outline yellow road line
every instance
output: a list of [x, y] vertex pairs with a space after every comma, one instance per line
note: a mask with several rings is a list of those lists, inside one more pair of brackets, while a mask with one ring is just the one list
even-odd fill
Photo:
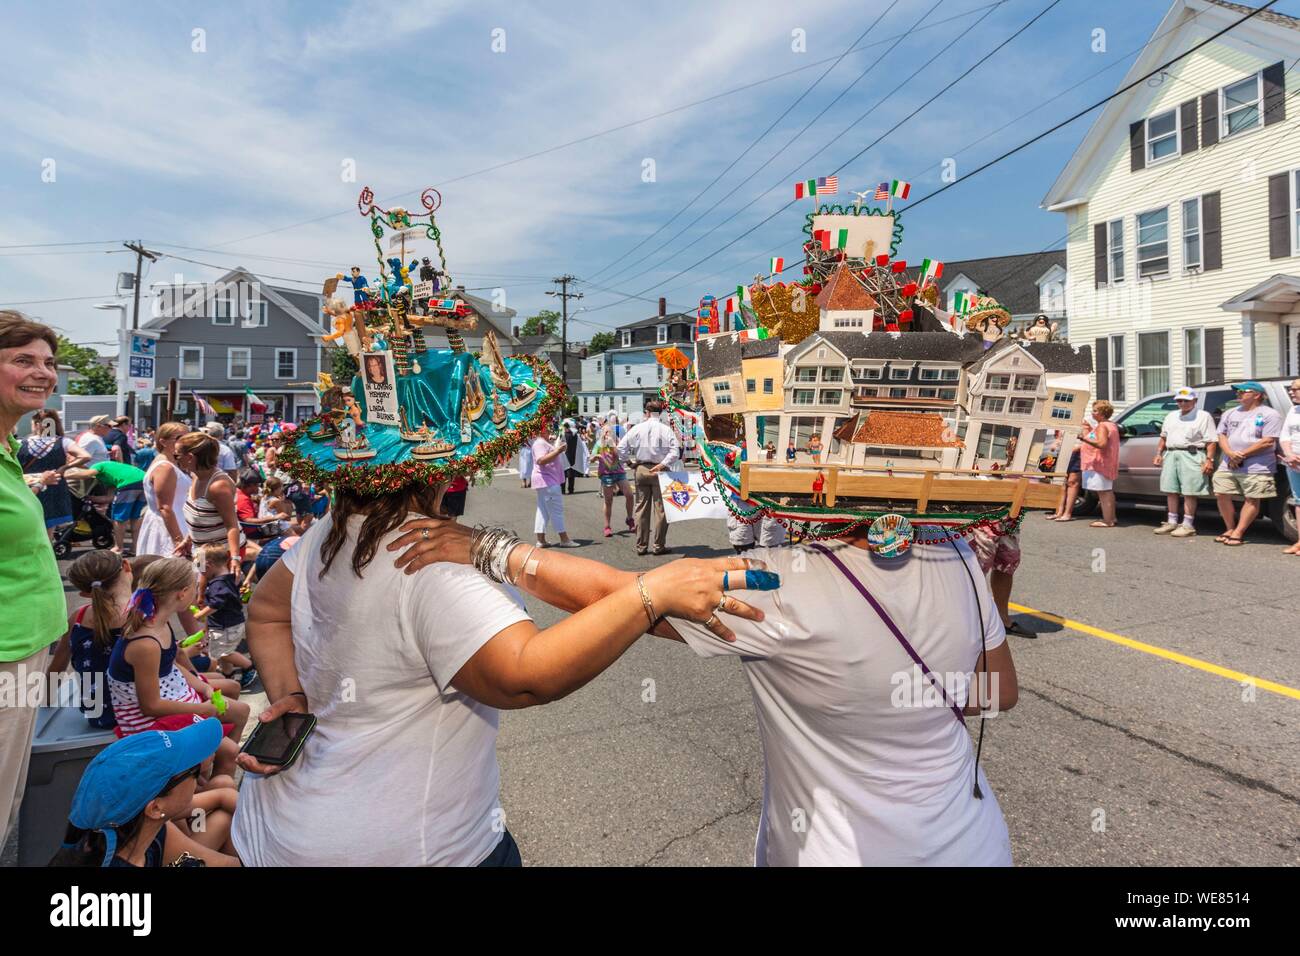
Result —
[[1259, 678], [1192, 657], [1106, 631], [1086, 624], [1018, 604], [1008, 603], [1009, 610], [1039, 618], [1079, 632], [1238, 682], [1249, 681], [1256, 687], [1300, 701], [1300, 689], [1295, 688]]

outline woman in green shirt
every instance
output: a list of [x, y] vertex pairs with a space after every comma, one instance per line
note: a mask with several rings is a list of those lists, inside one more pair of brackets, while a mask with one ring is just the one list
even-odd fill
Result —
[[[0, 609], [0, 681], [18, 690], [17, 706], [0, 706], [0, 845], [14, 821], [25, 786], [35, 716], [41, 699], [28, 700], [24, 694], [30, 674], [44, 674], [50, 645], [66, 630], [66, 605], [60, 575], [46, 531], [42, 505], [25, 480], [17, 455], [19, 443], [12, 437], [21, 416], [41, 409], [57, 385], [57, 336], [51, 328], [29, 320], [16, 311], [0, 310], [0, 542]], [[48, 473], [40, 478], [48, 484], [58, 481]]]

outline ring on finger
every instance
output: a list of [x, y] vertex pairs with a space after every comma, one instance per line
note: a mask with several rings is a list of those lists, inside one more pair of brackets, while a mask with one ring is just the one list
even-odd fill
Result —
[[704, 622], [704, 626], [709, 629], [712, 630], [721, 623], [715, 614], [711, 614], [709, 618]]
[[725, 611], [728, 599], [727, 595], [724, 594], [720, 599], [714, 610], [715, 613]]
[[430, 529], [426, 528], [421, 528], [421, 536], [424, 540], [428, 540], [430, 537]]

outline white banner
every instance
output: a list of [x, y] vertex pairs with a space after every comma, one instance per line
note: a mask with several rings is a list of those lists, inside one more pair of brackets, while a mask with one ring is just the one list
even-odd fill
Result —
[[697, 519], [724, 519], [729, 515], [720, 493], [713, 482], [703, 482], [700, 472], [666, 471], [659, 474], [659, 480], [666, 518], [669, 523]]
[[362, 353], [362, 366], [367, 422], [396, 427], [400, 424], [396, 391], [396, 375], [391, 351]]
[[[390, 252], [400, 251], [404, 245], [411, 246], [418, 239], [426, 237], [427, 231], [425, 227], [414, 227], [390, 233], [389, 238], [389, 248]], [[403, 265], [408, 265], [404, 261]]]

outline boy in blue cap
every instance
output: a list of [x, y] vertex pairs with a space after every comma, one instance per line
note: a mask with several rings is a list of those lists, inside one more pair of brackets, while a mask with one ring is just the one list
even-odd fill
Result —
[[209, 718], [178, 731], [146, 731], [124, 737], [101, 751], [87, 766], [73, 800], [65, 842], [50, 865], [125, 867], [153, 867], [182, 865], [240, 866], [238, 857], [202, 845], [174, 821], [184, 821], [191, 811], [200, 766], [215, 753], [224, 735], [219, 718]]

